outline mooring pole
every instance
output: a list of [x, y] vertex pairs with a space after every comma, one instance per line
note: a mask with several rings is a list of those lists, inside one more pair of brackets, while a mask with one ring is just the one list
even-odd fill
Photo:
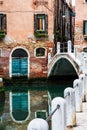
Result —
[[64, 96], [66, 103], [66, 123], [67, 127], [71, 127], [76, 126], [76, 113], [75, 100], [75, 92], [73, 88], [69, 87], [65, 89], [64, 92]]
[[57, 97], [53, 99], [52, 102], [52, 111], [56, 110], [52, 115], [52, 119], [51, 117], [52, 123], [52, 130], [66, 130], [66, 110], [65, 105], [66, 107], [65, 103], [65, 99], [64, 99], [61, 97]]

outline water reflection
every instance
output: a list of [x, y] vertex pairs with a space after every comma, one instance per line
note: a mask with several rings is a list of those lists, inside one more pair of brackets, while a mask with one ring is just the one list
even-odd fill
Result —
[[14, 120], [17, 121], [21, 121], [25, 120], [28, 116], [29, 112], [28, 109], [29, 111], [28, 105], [29, 107], [28, 103], [29, 105], [29, 100], [28, 96], [29, 98], [29, 93], [28, 92], [24, 93], [26, 92], [10, 92], [10, 102], [11, 100], [10, 105], [11, 106], [10, 109], [11, 115]]
[[[10, 124], [6, 123], [11, 126], [9, 127], [15, 127], [15, 129], [18, 129], [18, 127], [24, 127], [24, 130], [26, 130], [26, 128], [25, 124], [18, 125], [14, 123], [14, 126], [11, 124], [11, 122], [15, 121], [21, 121], [25, 120], [28, 116], [28, 113], [29, 115], [29, 121], [36, 117], [40, 117], [41, 118], [45, 117], [46, 119], [46, 115], [49, 115], [50, 109], [51, 100], [55, 97], [61, 96], [62, 97], [63, 97], [63, 93], [65, 88], [68, 87], [73, 87], [73, 82], [76, 77], [68, 77], [67, 79], [63, 78], [57, 79], [55, 80], [54, 78], [41, 80], [33, 80], [31, 81], [29, 80], [26, 85], [26, 83], [18, 82], [18, 80], [12, 84], [10, 83], [4, 86], [5, 92], [0, 93], [1, 97], [0, 98], [0, 115], [2, 115], [4, 121], [10, 122], [10, 123]], [[30, 96], [30, 100], [29, 101], [28, 95]], [[5, 110], [5, 107], [7, 107], [7, 110]], [[28, 110], [29, 108], [31, 110], [29, 111]], [[4, 127], [4, 122], [3, 125], [2, 123], [3, 127]], [[31, 115], [30, 113], [28, 112], [31, 112]], [[5, 97], [6, 94], [6, 99]], [[10, 99], [8, 98], [11, 97]], [[10, 94], [11, 92], [11, 96]], [[10, 104], [9, 102], [10, 100]], [[5, 106], [4, 104], [5, 102]], [[9, 107], [10, 105], [10, 109]], [[4, 113], [3, 111], [4, 109]], [[29, 103], [31, 104], [28, 104]]]
[[5, 98], [5, 94], [4, 90], [1, 90], [0, 88], [0, 117], [2, 115], [4, 108]]

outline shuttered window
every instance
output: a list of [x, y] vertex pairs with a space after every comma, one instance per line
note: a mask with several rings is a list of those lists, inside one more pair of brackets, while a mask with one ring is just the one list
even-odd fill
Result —
[[48, 33], [48, 16], [45, 14], [34, 14], [34, 32], [39, 31], [45, 31], [43, 32]]
[[5, 30], [6, 32], [6, 14], [0, 14], [0, 30]]
[[86, 35], [87, 33], [87, 20], [84, 20], [83, 23], [83, 35]]
[[4, 14], [0, 14], [0, 41], [3, 40], [4, 36], [5, 38], [6, 32], [6, 15]]

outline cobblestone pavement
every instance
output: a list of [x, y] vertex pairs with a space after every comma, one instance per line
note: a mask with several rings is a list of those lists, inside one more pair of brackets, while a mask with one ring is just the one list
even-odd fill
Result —
[[83, 112], [79, 113], [76, 113], [76, 118], [77, 126], [70, 129], [66, 129], [69, 130], [87, 130], [87, 102], [83, 103]]

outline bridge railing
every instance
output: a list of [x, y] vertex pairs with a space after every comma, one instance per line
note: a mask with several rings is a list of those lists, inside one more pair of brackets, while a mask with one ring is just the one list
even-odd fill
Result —
[[[61, 53], [68, 54], [68, 53], [71, 54], [72, 53], [75, 58], [77, 54], [77, 53], [76, 49], [72, 43], [70, 39], [69, 41], [60, 43], [61, 42], [57, 42], [57, 49], [55, 50], [57, 50], [56, 54], [63, 54]], [[48, 55], [48, 63], [50, 63], [50, 61], [51, 61], [53, 56], [52, 53], [49, 52]]]
[[75, 51], [75, 50], [74, 46], [70, 40], [66, 42], [64, 42], [60, 43], [62, 42], [57, 42], [57, 53], [74, 53]]

